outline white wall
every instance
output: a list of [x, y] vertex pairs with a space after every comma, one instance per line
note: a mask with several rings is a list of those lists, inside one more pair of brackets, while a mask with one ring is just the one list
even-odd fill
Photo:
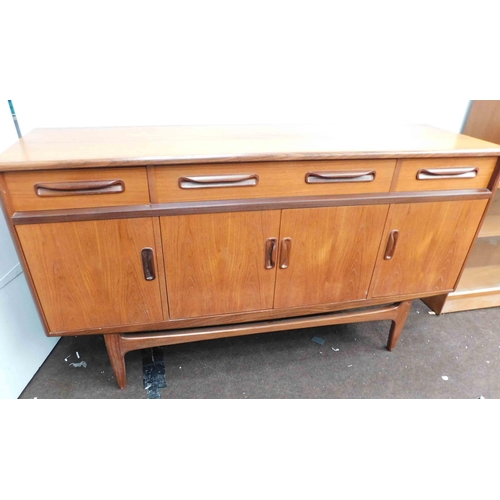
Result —
[[[19, 262], [17, 254], [11, 241], [9, 231], [4, 218], [0, 216], [0, 287], [3, 279]], [[17, 140], [17, 135], [11, 119], [8, 105], [6, 100], [0, 102], [0, 151], [3, 151]]]
[[371, 98], [344, 99], [334, 94], [320, 94], [310, 98], [293, 99], [285, 94], [280, 96], [260, 94], [238, 97], [224, 89], [213, 89], [194, 96], [189, 88], [178, 89], [173, 95], [131, 96], [107, 96], [103, 98], [65, 98], [48, 100], [37, 97], [20, 97], [14, 101], [23, 133], [38, 127], [74, 127], [147, 125], [212, 124], [293, 123], [318, 123], [351, 124], [371, 122], [376, 126], [381, 123], [424, 123], [456, 132], [460, 131], [465, 111], [469, 101], [463, 97], [436, 97], [378, 100]]
[[[21, 393], [51, 351], [58, 339], [46, 337], [33, 301], [3, 214], [0, 209], [0, 399], [17, 398]], [[0, 101], [0, 152], [5, 149], [17, 140], [17, 135], [11, 118], [7, 100]]]

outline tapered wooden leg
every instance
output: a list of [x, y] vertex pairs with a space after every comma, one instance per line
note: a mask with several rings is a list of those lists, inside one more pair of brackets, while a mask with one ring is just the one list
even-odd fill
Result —
[[387, 345], [387, 349], [391, 351], [395, 348], [400, 336], [411, 308], [412, 301], [404, 301], [399, 304], [397, 311], [396, 317], [392, 321]]
[[125, 389], [126, 385], [126, 369], [124, 356], [126, 352], [123, 348], [120, 334], [105, 334], [104, 337], [108, 353], [113, 370], [118, 384], [121, 389]]

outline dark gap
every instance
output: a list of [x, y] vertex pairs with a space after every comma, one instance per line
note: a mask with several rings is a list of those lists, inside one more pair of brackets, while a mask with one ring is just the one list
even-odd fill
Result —
[[163, 348], [159, 347], [147, 349], [141, 350], [143, 369], [143, 379], [144, 387], [148, 392], [148, 399], [161, 399], [161, 394], [159, 389], [166, 388], [167, 386], [165, 375], [165, 365], [163, 355]]

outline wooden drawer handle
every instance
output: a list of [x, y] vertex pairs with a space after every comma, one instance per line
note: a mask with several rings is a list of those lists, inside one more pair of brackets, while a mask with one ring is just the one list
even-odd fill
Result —
[[417, 173], [417, 179], [420, 180], [445, 179], [464, 179], [475, 178], [478, 174], [478, 168], [474, 167], [457, 167], [455, 168], [449, 168], [427, 169], [420, 169]]
[[322, 183], [334, 183], [357, 182], [370, 182], [374, 181], [376, 174], [372, 169], [371, 171], [345, 171], [323, 172], [308, 172], [305, 177], [305, 182], [309, 184]]
[[216, 175], [198, 176], [180, 177], [178, 182], [181, 189], [196, 189], [205, 188], [228, 187], [256, 186], [259, 181], [259, 176], [256, 174], [240, 175], [242, 174], [231, 174], [229, 175]]
[[141, 252], [141, 256], [143, 268], [144, 276], [145, 280], [149, 281], [153, 281], [155, 278], [154, 256], [152, 248], [144, 248]]
[[384, 256], [384, 260], [390, 260], [394, 255], [399, 235], [399, 231], [397, 230], [393, 230], [389, 235], [389, 237], [387, 245]]
[[274, 269], [276, 261], [277, 246], [277, 238], [270, 238], [266, 240], [265, 251], [265, 269]]
[[283, 239], [282, 239], [281, 243], [280, 262], [280, 269], [287, 269], [289, 266], [290, 256], [292, 243], [292, 239], [288, 237]]
[[39, 183], [34, 186], [35, 192], [37, 196], [42, 197], [69, 196], [96, 194], [104, 194], [121, 193], [125, 191], [125, 184], [123, 180], [96, 180], [94, 181], [73, 181], [49, 183]]

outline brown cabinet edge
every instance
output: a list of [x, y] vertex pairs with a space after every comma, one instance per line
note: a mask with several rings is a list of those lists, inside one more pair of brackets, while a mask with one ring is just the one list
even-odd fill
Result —
[[468, 200], [475, 199], [491, 199], [492, 191], [485, 189], [472, 189], [470, 190], [415, 192], [401, 192], [349, 195], [274, 198], [222, 200], [194, 202], [183, 202], [133, 206], [111, 207], [41, 211], [15, 212], [12, 216], [13, 225], [58, 222], [150, 217], [193, 214], [271, 210], [324, 207], [366, 205], [410, 203], [420, 203], [434, 201]]
[[185, 165], [223, 163], [262, 162], [276, 162], [299, 161], [335, 160], [420, 158], [484, 157], [498, 157], [500, 153], [500, 149], [437, 150], [433, 151], [392, 151], [358, 152], [314, 153], [308, 152], [252, 154], [242, 155], [226, 155], [206, 157], [196, 156], [154, 158], [100, 158], [80, 160], [65, 160], [36, 162], [0, 163], [0, 172], [35, 170], [47, 170], [112, 167], [151, 166]]
[[282, 309], [271, 309], [202, 317], [172, 320], [159, 323], [111, 326], [86, 330], [79, 330], [56, 332], [51, 332], [49, 336], [93, 335], [97, 334], [130, 333], [138, 334], [166, 330], [214, 326], [270, 320], [283, 318], [304, 317], [321, 314], [326, 314], [331, 312], [385, 305], [410, 300], [420, 299], [424, 297], [446, 294], [453, 290], [440, 290], [440, 291], [371, 299], [365, 299], [346, 302]]

